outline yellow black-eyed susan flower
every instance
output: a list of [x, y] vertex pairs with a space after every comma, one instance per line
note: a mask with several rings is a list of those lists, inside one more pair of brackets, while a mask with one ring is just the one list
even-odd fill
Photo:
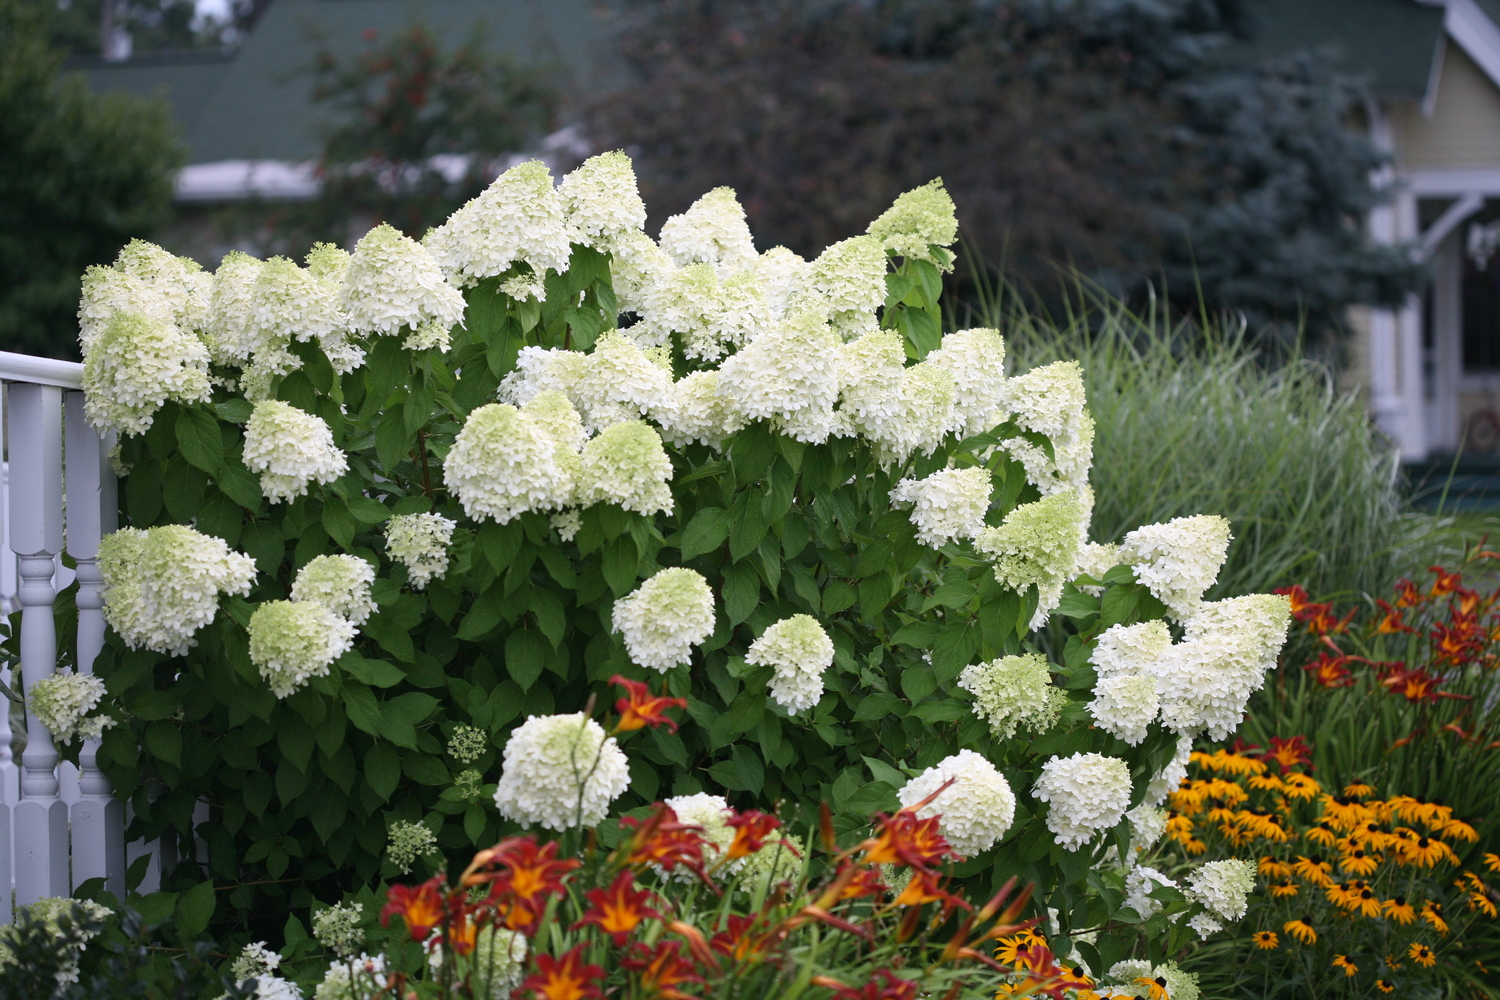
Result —
[[1337, 840], [1337, 835], [1330, 824], [1326, 821], [1321, 821], [1315, 826], [1309, 829], [1306, 834], [1308, 839], [1325, 847], [1333, 847]]
[[1483, 859], [1486, 867], [1492, 872], [1500, 872], [1500, 855], [1493, 852], [1484, 852]]
[[1258, 864], [1258, 869], [1260, 874], [1269, 878], [1284, 879], [1289, 877], [1293, 874], [1292, 865], [1268, 855], [1260, 858]]
[[1388, 994], [1394, 992], [1396, 986], [1391, 981], [1382, 978], [1377, 980], [1375, 984], [1380, 991]]
[[1381, 915], [1383, 908], [1382, 904], [1377, 895], [1370, 888], [1363, 888], [1355, 898], [1355, 905], [1360, 915], [1371, 918], [1377, 918]]
[[1332, 882], [1330, 875], [1332, 870], [1331, 864], [1323, 859], [1321, 855], [1315, 854], [1309, 856], [1298, 856], [1293, 866], [1295, 874], [1307, 881], [1324, 887]]
[[1469, 892], [1468, 901], [1468, 907], [1483, 912], [1487, 916], [1494, 919], [1497, 915], [1497, 909], [1495, 904], [1485, 892]]
[[1345, 871], [1359, 875], [1369, 875], [1374, 873], [1379, 865], [1379, 857], [1360, 848], [1355, 848], [1344, 856], [1341, 862], [1341, 866]]
[[1167, 983], [1164, 977], [1147, 978], [1143, 976], [1134, 980], [1135, 984], [1145, 988], [1144, 1000], [1169, 1000], [1167, 989]]
[[1284, 922], [1283, 931], [1305, 944], [1314, 944], [1317, 940], [1317, 933], [1312, 925], [1310, 917], [1305, 916]]
[[1430, 947], [1419, 942], [1413, 942], [1408, 949], [1409, 956], [1419, 965], [1431, 968], [1437, 960], [1435, 954]]
[[1344, 797], [1362, 799], [1367, 798], [1374, 794], [1377, 789], [1361, 781], [1356, 781], [1345, 786], [1342, 793]]
[[1279, 947], [1279, 938], [1274, 932], [1268, 931], [1257, 931], [1252, 936], [1252, 940], [1256, 948], [1262, 950], [1273, 950]]
[[1414, 842], [1407, 842], [1401, 849], [1402, 857], [1410, 863], [1414, 863], [1426, 867], [1432, 867], [1451, 852], [1445, 843], [1436, 837], [1418, 837]]
[[1447, 934], [1450, 930], [1441, 904], [1433, 901], [1427, 901], [1423, 906], [1420, 912], [1421, 919], [1442, 934]]
[[1404, 896], [1397, 896], [1383, 903], [1386, 916], [1400, 924], [1407, 925], [1413, 923], [1416, 917], [1415, 909]]
[[1352, 977], [1358, 973], [1358, 966], [1349, 959], [1348, 956], [1336, 954], [1333, 958], [1332, 963], [1333, 967], [1342, 970], [1347, 977]]
[[1319, 794], [1321, 787], [1317, 781], [1309, 776], [1299, 773], [1283, 775], [1283, 783], [1285, 787], [1285, 793], [1290, 797], [1302, 800], [1310, 800]]
[[1475, 843], [1478, 839], [1477, 831], [1470, 824], [1460, 819], [1452, 818], [1441, 827], [1440, 831], [1444, 836], [1462, 840], [1469, 843]]
[[1283, 880], [1271, 884], [1269, 888], [1271, 895], [1276, 898], [1287, 898], [1296, 896], [1299, 892], [1297, 885], [1289, 880]]

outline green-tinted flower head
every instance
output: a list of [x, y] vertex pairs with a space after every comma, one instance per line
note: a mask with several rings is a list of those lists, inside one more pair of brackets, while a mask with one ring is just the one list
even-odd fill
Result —
[[945, 189], [942, 179], [938, 178], [899, 196], [885, 212], [870, 224], [867, 232], [881, 243], [884, 249], [904, 258], [929, 260], [944, 270], [952, 269], [953, 255], [946, 250], [956, 239], [958, 226], [954, 202]]

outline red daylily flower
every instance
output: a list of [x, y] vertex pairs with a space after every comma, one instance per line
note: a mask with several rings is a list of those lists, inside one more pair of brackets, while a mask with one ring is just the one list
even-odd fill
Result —
[[685, 699], [671, 697], [666, 695], [653, 696], [645, 683], [629, 680], [618, 674], [610, 677], [610, 683], [626, 688], [626, 696], [616, 702], [616, 711], [620, 713], [620, 718], [613, 729], [617, 732], [629, 732], [649, 726], [653, 728], [666, 724], [674, 734], [678, 727], [676, 722], [663, 713], [670, 708], [684, 708], [688, 705]]
[[652, 814], [643, 821], [630, 817], [622, 817], [619, 822], [622, 827], [634, 831], [630, 839], [619, 850], [626, 865], [654, 864], [666, 871], [672, 871], [680, 864], [703, 877], [703, 849], [706, 843], [702, 835], [702, 827], [679, 822], [674, 810], [664, 803], [655, 803]]
[[1325, 652], [1320, 654], [1314, 662], [1304, 665], [1303, 670], [1312, 674], [1316, 683], [1325, 688], [1351, 687], [1354, 682], [1352, 673], [1345, 664], [1349, 662], [1349, 658], [1345, 656], [1336, 656]]
[[605, 972], [600, 966], [584, 963], [582, 953], [586, 945], [580, 944], [563, 955], [560, 959], [544, 953], [535, 956], [535, 972], [524, 980], [517, 992], [522, 994], [529, 993], [537, 1000], [581, 1000], [604, 997], [598, 986]]
[[1376, 634], [1413, 633], [1417, 630], [1406, 624], [1403, 619], [1403, 609], [1399, 606], [1394, 607], [1383, 600], [1376, 600], [1377, 605], [1384, 614], [1376, 628]]
[[432, 930], [443, 922], [445, 914], [444, 899], [440, 888], [442, 881], [440, 877], [434, 877], [416, 886], [394, 885], [389, 889], [387, 902], [381, 913], [382, 926], [388, 926], [391, 915], [399, 915], [403, 920], [413, 941], [423, 942], [427, 940]]
[[835, 1000], [915, 1000], [917, 993], [917, 984], [912, 981], [899, 978], [886, 969], [877, 969], [862, 987], [843, 986], [836, 989]]
[[1294, 767], [1311, 763], [1312, 747], [1303, 736], [1297, 735], [1289, 740], [1278, 737], [1272, 737], [1270, 750], [1261, 755], [1261, 759], [1270, 762], [1275, 762], [1283, 773]]
[[626, 970], [638, 972], [640, 985], [647, 996], [665, 998], [669, 1000], [692, 1000], [691, 996], [675, 988], [680, 985], [689, 983], [704, 984], [704, 979], [696, 974], [693, 963], [680, 954], [681, 943], [676, 941], [658, 943], [654, 948], [638, 943], [634, 946], [632, 955], [623, 959], [620, 964]]
[[572, 928], [576, 929], [593, 923], [610, 936], [617, 946], [624, 944], [627, 937], [647, 918], [662, 919], [661, 914], [647, 903], [653, 898], [650, 891], [635, 888], [633, 872], [626, 870], [619, 873], [609, 887], [592, 889], [585, 896], [593, 905]]
[[953, 852], [951, 847], [939, 832], [939, 820], [937, 816], [919, 819], [913, 809], [903, 809], [890, 818], [878, 813], [876, 819], [876, 835], [859, 846], [866, 851], [863, 862], [870, 865], [883, 864], [906, 864], [916, 868], [925, 868]]
[[735, 829], [735, 836], [725, 855], [727, 861], [742, 857], [761, 849], [769, 835], [780, 827], [780, 822], [776, 817], [754, 810], [749, 810], [744, 812], [736, 812], [726, 821], [729, 826]]

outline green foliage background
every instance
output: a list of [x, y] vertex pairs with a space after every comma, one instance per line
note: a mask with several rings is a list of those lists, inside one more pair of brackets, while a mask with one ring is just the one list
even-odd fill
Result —
[[[239, 455], [250, 404], [220, 391], [213, 405], [164, 408], [147, 434], [124, 441], [123, 511], [133, 526], [190, 521], [255, 557], [260, 573], [252, 601], [286, 598], [295, 570], [322, 552], [351, 552], [378, 564], [377, 611], [330, 675], [278, 703], [249, 661], [245, 629], [253, 604], [233, 597], [186, 659], [125, 650], [114, 637], [96, 668], [132, 721], [107, 731], [99, 761], [138, 816], [131, 834], [197, 836], [207, 845], [207, 866], [180, 865], [167, 888], [211, 879], [222, 889], [220, 917], [279, 930], [287, 911], [397, 874], [382, 857], [389, 823], [399, 818], [427, 823], [454, 860], [508, 832], [487, 797], [464, 802], [443, 744], [456, 723], [477, 725], [492, 734], [494, 748], [478, 764], [493, 781], [507, 732], [527, 715], [579, 710], [614, 697], [605, 680], [614, 673], [660, 680], [630, 663], [609, 624], [613, 602], [663, 565], [687, 565], [703, 573], [717, 594], [718, 627], [691, 664], [668, 672], [666, 685], [690, 702], [682, 732], [642, 731], [624, 737], [633, 785], [614, 808], [625, 811], [666, 795], [723, 789], [736, 805], [811, 810], [828, 801], [844, 834], [864, 829], [872, 812], [896, 808], [895, 790], [911, 775], [966, 746], [983, 752], [1008, 776], [1020, 803], [1012, 833], [960, 870], [986, 888], [1015, 873], [1033, 882], [1069, 924], [1098, 924], [1118, 908], [1123, 888], [1091, 869], [1092, 856], [1058, 849], [1028, 793], [1039, 765], [1052, 755], [1093, 749], [1129, 760], [1139, 793], [1170, 756], [1176, 739], [1160, 730], [1134, 749], [1091, 727], [1083, 709], [1094, 681], [1087, 639], [1110, 624], [1160, 616], [1164, 609], [1120, 568], [1099, 600], [1069, 591], [1062, 682], [1072, 697], [1061, 724], [1039, 739], [993, 740], [954, 681], [966, 664], [1022, 649], [1037, 595], [1003, 591], [989, 563], [954, 547], [938, 553], [916, 544], [906, 511], [892, 511], [886, 494], [901, 475], [922, 476], [953, 460], [970, 465], [994, 435], [948, 444], [902, 469], [882, 470], [864, 443], [842, 439], [805, 446], [756, 423], [731, 438], [723, 456], [699, 445], [673, 452], [675, 513], [649, 519], [606, 504], [585, 508], [576, 540], [561, 543], [544, 515], [530, 513], [507, 525], [470, 523], [442, 487], [442, 462], [468, 411], [491, 400], [522, 345], [586, 347], [616, 316], [607, 258], [577, 247], [566, 274], [548, 273], [546, 305], [514, 303], [490, 280], [469, 291], [467, 317], [447, 355], [404, 351], [397, 337], [376, 340], [366, 366], [338, 379], [315, 349], [304, 348], [305, 368], [281, 381], [278, 397], [324, 417], [350, 461], [346, 477], [288, 505], [268, 505]], [[821, 704], [795, 719], [766, 701], [769, 669], [746, 666], [744, 649], [766, 625], [796, 612], [814, 615], [837, 647]], [[460, 520], [449, 573], [420, 593], [404, 588], [404, 570], [383, 556], [379, 528], [390, 514], [433, 509]], [[884, 324], [901, 330], [914, 359], [938, 345], [938, 271], [918, 262], [891, 274]], [[991, 524], [1036, 494], [1016, 462], [997, 451]], [[197, 803], [209, 804], [210, 820], [193, 827]], [[1127, 822], [1109, 840], [1123, 847]]]

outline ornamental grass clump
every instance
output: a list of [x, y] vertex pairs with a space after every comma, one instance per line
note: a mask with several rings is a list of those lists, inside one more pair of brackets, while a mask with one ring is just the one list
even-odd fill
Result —
[[[1214, 593], [1212, 546], [1172, 525], [1129, 525], [1153, 541], [1139, 552], [1093, 530], [1095, 434], [1083, 366], [1065, 361], [1007, 373], [1014, 322], [945, 331], [941, 295], [958, 221], [939, 182], [907, 195], [868, 230], [806, 259], [784, 248], [758, 248], [734, 192], [716, 189], [650, 236], [628, 158], [610, 152], [554, 182], [541, 162], [516, 165], [420, 243], [379, 225], [352, 249], [317, 246], [303, 264], [229, 254], [210, 277], [144, 243], [89, 280], [82, 305], [88, 365], [137, 377], [129, 342], [105, 335], [113, 322], [156, 324], [194, 344], [207, 393], [140, 397], [102, 382], [89, 388], [92, 412], [131, 414], [118, 428], [124, 524], [100, 549], [110, 636], [95, 669], [111, 695], [98, 758], [143, 835], [206, 839], [214, 879], [236, 878], [217, 914], [283, 912], [391, 877], [393, 830], [436, 843], [400, 861], [435, 871], [528, 830], [572, 850], [593, 829], [611, 852], [610, 811], [643, 823], [658, 800], [691, 800], [722, 842], [718, 816], [784, 809], [806, 819], [827, 802], [832, 837], [864, 838], [871, 814], [940, 816], [973, 890], [988, 897], [1011, 877], [1035, 882], [1074, 948], [1060, 957], [1104, 970], [1129, 956], [1088, 940], [1122, 908], [1123, 893], [1089, 874], [1153, 835], [1154, 810], [1179, 779], [1185, 740], [1227, 738], [1284, 638], [1285, 598]], [[770, 893], [797, 856], [772, 843], [767, 852], [704, 859]], [[891, 906], [937, 903], [935, 870], [901, 883]], [[681, 703], [693, 724], [640, 732], [661, 705]], [[632, 692], [606, 726], [594, 712], [616, 678]], [[807, 853], [825, 840], [822, 822], [786, 842]]]

